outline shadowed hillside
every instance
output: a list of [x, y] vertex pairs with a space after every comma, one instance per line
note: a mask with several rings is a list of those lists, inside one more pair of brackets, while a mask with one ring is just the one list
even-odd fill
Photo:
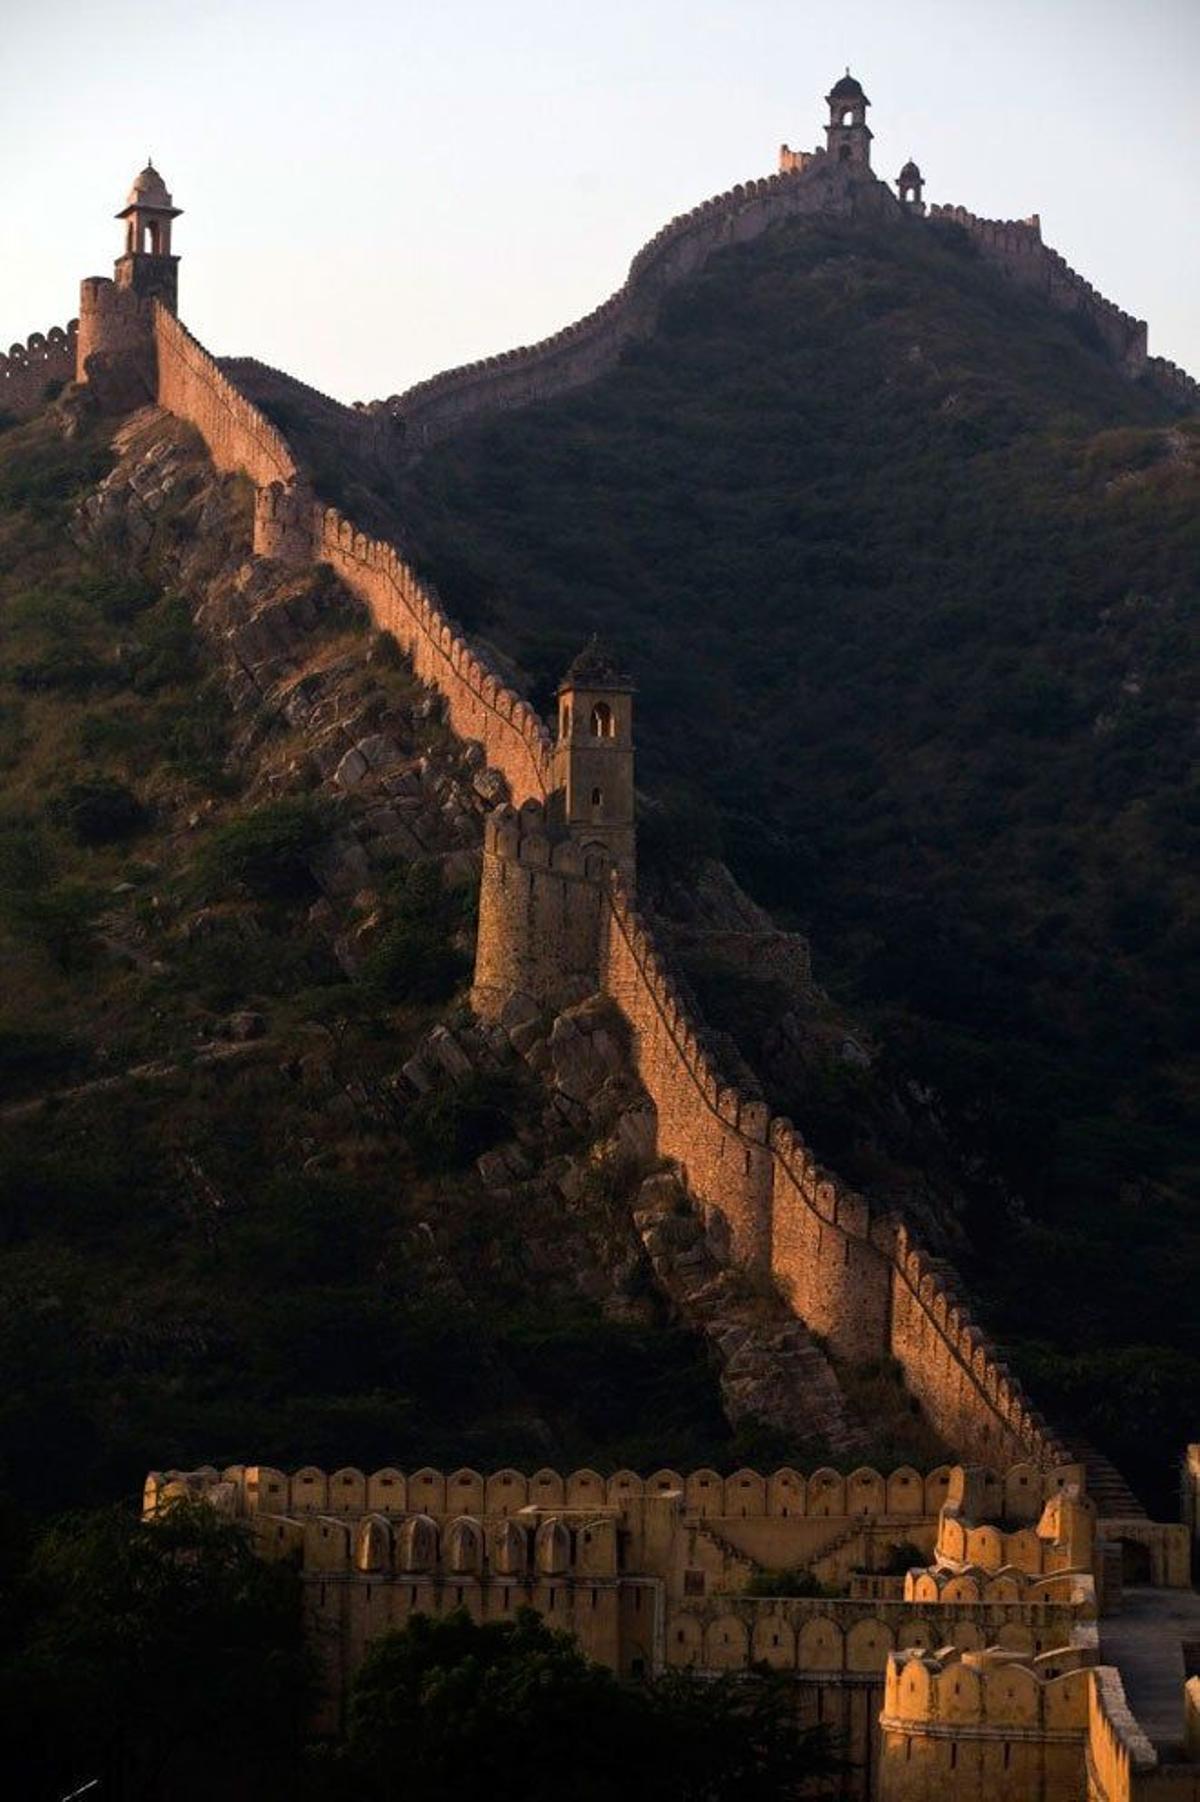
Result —
[[[1138, 1443], [1181, 1444], [1199, 1395], [1197, 1098], [1196, 611], [1200, 547], [1200, 430], [1121, 377], [1080, 327], [985, 268], [957, 227], [915, 223], [900, 230], [797, 223], [724, 255], [667, 300], [657, 335], [585, 393], [484, 426], [429, 454], [410, 475], [402, 511], [416, 553], [468, 630], [509, 652], [541, 700], [583, 631], [598, 629], [619, 643], [639, 682], [640, 775], [682, 833], [716, 826], [725, 856], [755, 895], [815, 940], [818, 977], [877, 1034], [876, 1081], [931, 1098], [955, 1148], [975, 1264], [969, 1275], [1039, 1395], [1137, 1466]], [[843, 1164], [856, 1135], [857, 1083], [839, 1078], [801, 1127]]]

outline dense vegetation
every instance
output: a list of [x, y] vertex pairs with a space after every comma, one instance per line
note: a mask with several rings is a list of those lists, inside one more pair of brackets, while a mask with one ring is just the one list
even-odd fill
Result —
[[321, 1740], [313, 1732], [319, 1666], [303, 1632], [300, 1577], [291, 1564], [262, 1562], [244, 1530], [202, 1506], [178, 1504], [149, 1526], [121, 1508], [60, 1517], [23, 1540], [9, 1531], [0, 1604], [0, 1692], [8, 1788], [27, 1802], [57, 1802], [76, 1791], [133, 1802], [162, 1798], [293, 1796], [307, 1802], [387, 1802], [416, 1793], [438, 1798], [476, 1795], [484, 1772], [496, 1802], [550, 1802], [566, 1789], [588, 1802], [675, 1796], [682, 1802], [783, 1802], [798, 1791], [815, 1798], [838, 1767], [826, 1730], [799, 1727], [787, 1677], [729, 1675], [713, 1682], [679, 1670], [634, 1687], [582, 1656], [569, 1635], [551, 1630], [528, 1608], [508, 1622], [476, 1625], [463, 1610], [433, 1620], [423, 1615], [375, 1640], [350, 1689], [345, 1736]]
[[[968, 1276], [1045, 1406], [1075, 1420], [1164, 1495], [1174, 1457], [1200, 1406], [1198, 1051], [1197, 593], [1200, 576], [1200, 430], [1118, 375], [1080, 325], [1002, 282], [953, 225], [891, 230], [802, 222], [723, 255], [667, 301], [657, 334], [587, 392], [483, 426], [426, 456], [410, 478], [403, 514], [420, 556], [467, 627], [511, 653], [543, 697], [584, 633], [595, 628], [618, 643], [637, 679], [641, 780], [688, 818], [709, 811], [733, 868], [756, 896], [814, 939], [820, 979], [867, 1023], [880, 1048], [874, 1075], [898, 1097], [925, 1095], [954, 1139], [972, 1257]], [[827, 1156], [853, 1157], [864, 1087], [853, 1070], [836, 1073], [797, 1119]]]
[[[28, 1517], [137, 1496], [147, 1468], [260, 1459], [277, 1464], [426, 1464], [738, 1462], [703, 1347], [647, 1301], [640, 1320], [608, 1318], [595, 1296], [531, 1270], [537, 1244], [565, 1238], [564, 1205], [504, 1204], [482, 1188], [471, 1162], [541, 1105], [528, 1080], [482, 1077], [396, 1113], [386, 1083], [462, 987], [473, 896], [422, 864], [381, 872], [370, 903], [380, 922], [368, 956], [351, 979], [337, 960], [306, 859], [330, 827], [330, 803], [287, 776], [301, 749], [281, 722], [265, 734], [234, 718], [172, 574], [179, 545], [208, 549], [184, 503], [135, 568], [76, 548], [68, 531], [72, 503], [113, 461], [98, 427], [67, 443], [49, 418], [0, 433], [0, 1223], [0, 1493]], [[380, 675], [398, 708], [416, 701], [412, 680], [398, 667]], [[417, 748], [438, 756], [445, 729], [429, 721]], [[232, 484], [224, 501], [244, 529], [245, 496]]]

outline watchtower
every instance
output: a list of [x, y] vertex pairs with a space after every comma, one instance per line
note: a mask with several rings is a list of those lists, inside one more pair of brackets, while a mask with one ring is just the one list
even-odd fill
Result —
[[142, 298], [157, 298], [173, 312], [177, 311], [177, 287], [178, 257], [171, 253], [172, 221], [180, 215], [160, 173], [149, 162], [135, 179], [125, 207], [115, 216], [126, 224], [126, 250], [115, 264], [115, 279], [118, 287], [132, 290]]
[[847, 68], [845, 75], [835, 83], [826, 99], [830, 109], [830, 116], [826, 131], [828, 155], [836, 161], [870, 167], [870, 146], [873, 135], [866, 122], [866, 112], [870, 103], [860, 84]]
[[635, 812], [633, 724], [633, 685], [595, 636], [569, 668], [558, 688], [558, 732], [555, 750], [555, 799], [561, 810], [561, 823], [578, 845], [604, 849], [628, 879], [635, 869]]
[[919, 167], [910, 158], [901, 170], [896, 184], [900, 202], [906, 211], [922, 217], [926, 209], [922, 198], [924, 183]]

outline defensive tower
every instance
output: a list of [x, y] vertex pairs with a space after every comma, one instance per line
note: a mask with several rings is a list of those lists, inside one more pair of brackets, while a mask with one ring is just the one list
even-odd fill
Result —
[[125, 206], [116, 216], [125, 226], [125, 251], [115, 262], [113, 278], [89, 277], [82, 282], [75, 379], [89, 383], [104, 408], [119, 411], [157, 395], [154, 324], [154, 303], [159, 302], [173, 314], [177, 309], [178, 258], [171, 250], [172, 224], [180, 213], [161, 175], [150, 162], [135, 178]]
[[178, 257], [171, 253], [172, 221], [180, 215], [160, 174], [150, 161], [135, 179], [125, 207], [115, 216], [127, 225], [125, 253], [115, 263], [115, 279], [119, 287], [131, 289], [143, 298], [158, 298], [173, 312], [177, 311]]
[[923, 198], [924, 179], [917, 164], [911, 158], [901, 169], [896, 183], [900, 202], [907, 212], [923, 216], [926, 210]]
[[483, 1018], [499, 1017], [513, 996], [528, 996], [541, 1003], [568, 998], [574, 986], [599, 987], [601, 890], [615, 868], [631, 891], [635, 877], [633, 686], [612, 655], [594, 638], [569, 668], [558, 689], [557, 737], [549, 758], [550, 780], [544, 803], [528, 798], [517, 811], [506, 805], [495, 810], [486, 827], [472, 1005]]
[[870, 146], [873, 135], [866, 122], [866, 115], [870, 102], [860, 84], [847, 68], [845, 75], [834, 84], [826, 99], [830, 109], [830, 117], [826, 128], [827, 150], [830, 157], [840, 162], [851, 162], [870, 168]]
[[554, 813], [561, 809], [562, 823], [571, 837], [584, 848], [603, 848], [628, 880], [634, 874], [634, 760], [632, 718], [634, 688], [609, 651], [594, 637], [569, 668], [558, 688], [558, 732], [554, 762], [556, 789]]

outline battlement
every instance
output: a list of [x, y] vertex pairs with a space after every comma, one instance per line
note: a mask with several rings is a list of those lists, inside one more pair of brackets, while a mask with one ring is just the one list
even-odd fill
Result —
[[1066, 263], [1060, 253], [1043, 243], [1038, 215], [1023, 221], [998, 221], [981, 219], [959, 205], [935, 205], [930, 208], [931, 219], [952, 221], [963, 227], [987, 259], [998, 264], [1010, 278], [1041, 292], [1054, 308], [1082, 314], [1095, 327], [1107, 350], [1127, 375], [1136, 379], [1145, 372], [1147, 363], [1147, 324], [1120, 309]]
[[66, 328], [54, 326], [47, 333], [33, 332], [25, 343], [14, 343], [6, 355], [0, 353], [0, 415], [23, 417], [36, 412], [44, 403], [47, 386], [52, 383], [64, 383], [74, 379], [79, 320], [71, 320]]
[[676, 1160], [712, 1224], [725, 1224], [733, 1257], [768, 1268], [786, 1285], [798, 1316], [852, 1360], [893, 1355], [938, 1432], [969, 1456], [1003, 1463], [1030, 1457], [1048, 1466], [1065, 1464], [1066, 1456], [960, 1298], [951, 1271], [914, 1244], [906, 1227], [890, 1214], [874, 1215], [865, 1199], [818, 1164], [789, 1120], [771, 1117], [765, 1103], [727, 1080], [692, 1019], [647, 925], [614, 875], [602, 921], [601, 986], [617, 1002], [632, 1028], [634, 1062], [657, 1110], [659, 1152]]
[[[464, 1515], [502, 1518], [527, 1511], [610, 1512], [628, 1519], [644, 1501], [673, 1503], [684, 1516], [697, 1519], [903, 1520], [936, 1518], [957, 1486], [958, 1468], [942, 1464], [924, 1474], [907, 1465], [886, 1473], [865, 1465], [844, 1474], [823, 1466], [808, 1474], [787, 1466], [766, 1474], [744, 1467], [726, 1475], [705, 1466], [687, 1473], [664, 1467], [646, 1476], [624, 1468], [607, 1477], [588, 1467], [564, 1473], [545, 1466], [528, 1475], [508, 1466], [487, 1474], [465, 1466], [447, 1473], [427, 1466], [409, 1474], [390, 1466], [372, 1472], [345, 1466], [332, 1472], [306, 1465], [290, 1473], [271, 1467], [240, 1463], [223, 1469], [206, 1465], [190, 1471], [152, 1471], [146, 1479], [142, 1504], [148, 1517], [177, 1498], [206, 1499], [238, 1519], [258, 1513], [404, 1516], [416, 1512], [439, 1520]], [[1027, 1463], [986, 1475], [993, 1492], [1021, 1517], [1033, 1519], [1076, 1478], [1076, 1466], [1047, 1472]]]
[[864, 168], [839, 166], [821, 152], [791, 154], [794, 160], [784, 172], [743, 182], [671, 219], [633, 257], [623, 286], [589, 314], [541, 341], [447, 370], [369, 406], [392, 413], [403, 422], [409, 446], [417, 451], [449, 434], [470, 419], [546, 400], [592, 380], [615, 364], [625, 344], [651, 331], [664, 291], [698, 270], [714, 251], [730, 243], [750, 241], [780, 219], [814, 213], [847, 217], [898, 210], [893, 195]]
[[214, 465], [223, 474], [239, 471], [247, 475], [258, 489], [280, 483], [286, 490], [300, 475], [299, 467], [281, 432], [226, 377], [214, 359], [160, 300], [150, 303], [157, 364], [157, 398], [160, 405], [195, 425], [204, 439]]
[[[937, 1653], [899, 1651], [888, 1659], [882, 1722], [885, 1735], [946, 1734], [950, 1743], [990, 1735], [1067, 1736], [1081, 1743], [1088, 1725], [1089, 1648], [1057, 1648], [1030, 1659], [1022, 1653], [995, 1646], [976, 1651], [945, 1647]], [[1022, 1797], [1042, 1793], [1031, 1788], [1003, 1792]], [[881, 1795], [903, 1794], [884, 1786]]]

